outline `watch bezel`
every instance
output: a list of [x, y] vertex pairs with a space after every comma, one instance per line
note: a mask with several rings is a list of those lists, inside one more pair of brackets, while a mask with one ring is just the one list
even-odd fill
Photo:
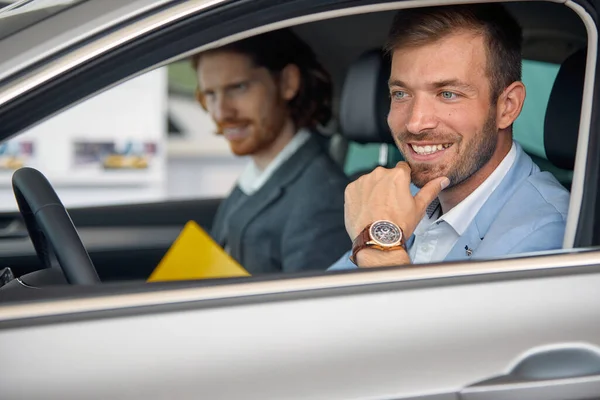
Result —
[[[373, 222], [369, 228], [369, 234], [370, 238], [375, 244], [384, 248], [390, 248], [400, 246], [402, 243], [403, 236], [403, 232], [401, 228], [396, 224], [388, 220], [379, 220], [374, 222]], [[391, 225], [399, 231], [399, 236], [398, 240], [390, 244], [384, 243], [380, 241], [376, 238], [374, 234], [374, 230], [378, 224], [382, 223]]]

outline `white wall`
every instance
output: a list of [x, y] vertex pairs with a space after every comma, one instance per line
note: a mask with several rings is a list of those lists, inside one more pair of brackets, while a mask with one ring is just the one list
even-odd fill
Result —
[[224, 157], [219, 156], [211, 157], [196, 157], [170, 158], [167, 163], [167, 199], [225, 197], [232, 188], [237, 178], [246, 164], [247, 160], [242, 158]]
[[[84, 102], [34, 127], [17, 138], [34, 140], [35, 156], [27, 165], [40, 169], [52, 183], [64, 204], [69, 207], [146, 202], [186, 198], [223, 197], [229, 192], [248, 160], [233, 156], [225, 140], [215, 135], [214, 125], [207, 114], [190, 98], [167, 95], [167, 78], [166, 69], [161, 69], [136, 78]], [[73, 165], [73, 142], [78, 139], [123, 141], [130, 138], [157, 141], [158, 153], [147, 170], [135, 171], [107, 171], [100, 168], [85, 169]], [[17, 209], [10, 181], [13, 170], [0, 170], [0, 211], [9, 211]], [[182, 138], [169, 138], [167, 134], [167, 113], [185, 130]]]

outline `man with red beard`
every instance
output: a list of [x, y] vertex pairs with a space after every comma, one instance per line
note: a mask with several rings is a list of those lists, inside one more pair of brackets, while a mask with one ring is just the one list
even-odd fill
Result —
[[312, 50], [289, 30], [280, 30], [250, 38], [201, 53], [191, 58], [198, 77], [197, 99], [214, 120], [220, 134], [227, 140], [233, 153], [239, 156], [249, 156], [251, 161], [227, 199], [222, 203], [215, 218], [211, 235], [235, 259], [252, 274], [326, 269], [352, 245], [345, 232], [343, 211], [344, 193], [347, 179], [341, 168], [329, 157], [322, 136], [315, 130], [330, 120], [332, 88], [330, 76], [318, 62]]
[[349, 185], [345, 195], [345, 221], [348, 234], [353, 241], [353, 250], [342, 257], [331, 269], [384, 266], [496, 257], [562, 248], [569, 198], [569, 194], [550, 173], [541, 171], [512, 137], [512, 124], [520, 114], [525, 98], [525, 87], [521, 81], [521, 27], [499, 3], [435, 7], [399, 11], [393, 23], [386, 48], [392, 59], [389, 82], [390, 106], [388, 125], [405, 160], [392, 169], [379, 168]]

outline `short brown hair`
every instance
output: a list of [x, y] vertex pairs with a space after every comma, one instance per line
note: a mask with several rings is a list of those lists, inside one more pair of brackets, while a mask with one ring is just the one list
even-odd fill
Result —
[[[252, 37], [226, 45], [222, 47], [207, 51], [229, 51], [249, 56], [255, 66], [267, 68], [276, 78], [287, 65], [294, 64], [300, 69], [301, 81], [298, 93], [288, 104], [292, 119], [297, 129], [302, 128], [315, 128], [318, 124], [325, 125], [332, 118], [332, 84], [330, 75], [319, 62], [315, 54], [310, 47], [289, 29], [281, 29]], [[203, 52], [192, 56], [191, 60], [193, 68], [197, 71]]]
[[472, 4], [432, 7], [402, 10], [397, 13], [394, 19], [385, 48], [388, 54], [401, 47], [414, 47], [428, 44], [436, 41], [460, 29], [472, 31], [483, 36], [487, 44], [487, 72], [490, 79], [490, 86], [493, 104], [506, 87], [516, 81], [521, 81], [522, 65], [522, 30], [518, 23], [502, 5], [490, 3], [488, 4]]

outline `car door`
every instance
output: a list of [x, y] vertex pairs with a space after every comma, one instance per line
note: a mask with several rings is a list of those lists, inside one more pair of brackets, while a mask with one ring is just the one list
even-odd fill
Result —
[[[588, 75], [594, 86], [587, 88], [584, 133], [573, 183], [572, 215], [565, 250], [519, 258], [430, 265], [425, 267], [392, 268], [214, 282], [57, 288], [39, 292], [0, 307], [0, 340], [5, 368], [0, 381], [5, 398], [265, 398], [382, 399], [585, 399], [598, 397], [600, 334], [599, 308], [600, 258], [596, 247], [598, 154], [596, 101], [591, 101], [597, 88], [595, 67]], [[72, 79], [88, 78], [86, 91], [106, 85], [108, 81], [90, 79], [101, 65], [123, 65], [110, 71], [127, 75], [144, 67], [125, 62], [142, 54], [147, 66], [231, 34], [295, 18], [323, 18], [403, 6], [403, 2], [281, 2], [271, 1], [211, 3], [190, 0], [156, 14], [154, 35], [131, 40], [130, 47], [108, 50], [105, 57], [71, 71], [60, 72]], [[50, 96], [61, 85], [58, 79], [54, 87], [41, 82], [6, 103], [37, 112], [36, 116], [51, 112], [36, 95]], [[597, 53], [595, 3], [571, 3], [592, 32], [589, 51]], [[0, 106], [0, 115], [11, 117], [0, 132], [14, 132], [31, 121], [14, 119], [14, 110]], [[173, 12], [196, 6], [189, 14], [175, 18]], [[57, 110], [80, 94], [50, 105]], [[146, 21], [140, 20], [129, 28], [142, 32]], [[157, 21], [179, 22], [159, 30]], [[168, 41], [169, 47], [161, 53], [160, 40]]]
[[591, 253], [553, 255], [532, 260], [511, 260], [449, 265], [432, 265], [425, 268], [400, 268], [284, 278], [277, 280], [254, 279], [214, 286], [200, 284], [150, 285], [146, 289], [109, 285], [93, 288], [73, 288], [37, 301], [0, 307], [0, 341], [3, 352], [3, 373], [0, 377], [4, 398], [38, 398], [89, 399], [112, 398], [143, 399], [181, 398], [312, 399], [409, 399], [414, 400], [505, 399], [577, 400], [598, 398], [598, 382], [600, 293], [600, 261], [596, 250]]

